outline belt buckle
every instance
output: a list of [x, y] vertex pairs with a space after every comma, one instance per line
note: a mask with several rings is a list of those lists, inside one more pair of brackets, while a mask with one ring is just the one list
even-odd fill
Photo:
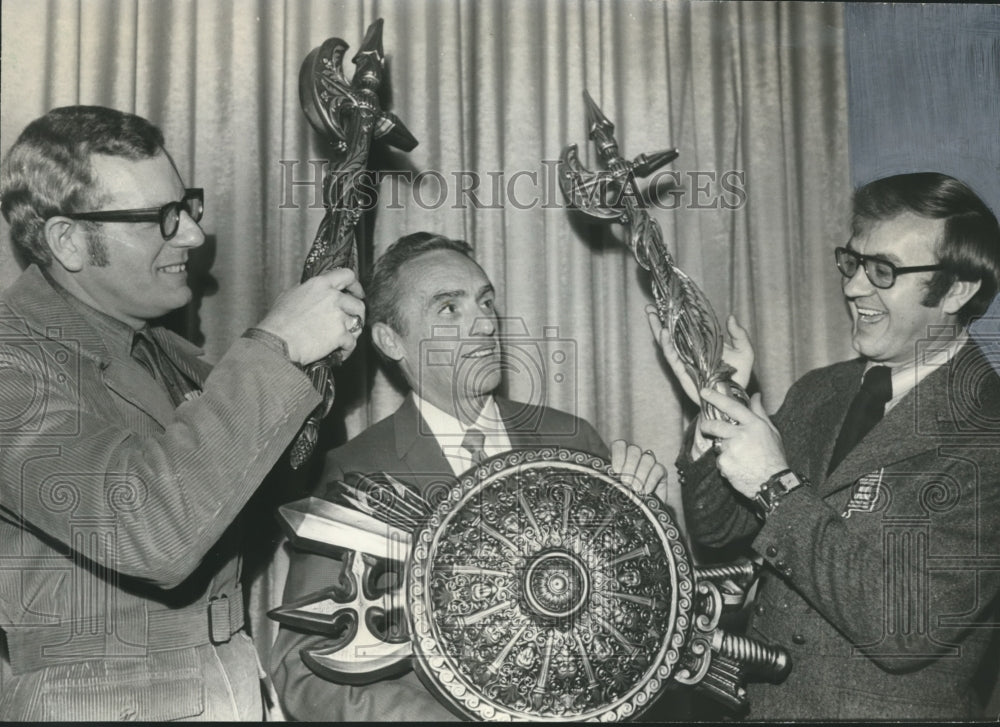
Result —
[[221, 644], [230, 641], [232, 632], [229, 597], [225, 595], [210, 598], [208, 611], [209, 625], [209, 638], [212, 644]]

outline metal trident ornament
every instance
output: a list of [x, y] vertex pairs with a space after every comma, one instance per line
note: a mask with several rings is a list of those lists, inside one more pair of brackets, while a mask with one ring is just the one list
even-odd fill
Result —
[[[598, 156], [606, 171], [590, 172], [580, 162], [576, 144], [564, 148], [559, 169], [559, 185], [568, 202], [588, 216], [604, 221], [621, 223], [627, 231], [626, 243], [641, 267], [651, 273], [651, 286], [659, 318], [669, 333], [675, 349], [689, 374], [698, 386], [716, 389], [748, 404], [749, 400], [744, 389], [730, 379], [735, 370], [722, 360], [723, 334], [708, 299], [690, 277], [676, 265], [664, 242], [660, 227], [643, 206], [635, 182], [636, 177], [645, 177], [678, 157], [678, 151], [672, 150], [640, 155], [631, 162], [623, 158], [613, 134], [614, 127], [585, 90], [589, 137], [596, 145]], [[717, 409], [706, 402], [702, 402], [703, 412], [712, 419], [725, 417]]]
[[[301, 67], [299, 81], [300, 104], [311, 125], [331, 142], [333, 149], [329, 170], [324, 179], [324, 204], [326, 211], [304, 264], [302, 282], [334, 267], [347, 267], [358, 273], [357, 225], [369, 201], [363, 190], [364, 176], [372, 139], [380, 139], [404, 151], [411, 151], [418, 142], [395, 115], [381, 109], [378, 92], [383, 80], [384, 58], [382, 43], [382, 20], [378, 19], [368, 29], [359, 51], [353, 59], [357, 71], [349, 82], [343, 70], [343, 58], [350, 45], [338, 38], [330, 38], [308, 55]], [[298, 468], [309, 458], [317, 442], [320, 423], [330, 411], [334, 398], [333, 368], [343, 361], [338, 351], [310, 365], [306, 371], [324, 400], [309, 416], [292, 444], [290, 457], [292, 468]]]

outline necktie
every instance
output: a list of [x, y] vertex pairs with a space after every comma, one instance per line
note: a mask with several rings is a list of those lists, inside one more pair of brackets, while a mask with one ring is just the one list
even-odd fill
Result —
[[143, 329], [135, 332], [133, 338], [131, 355], [133, 359], [142, 365], [145, 370], [158, 382], [163, 383], [163, 367], [158, 347], [147, 331]]
[[487, 457], [484, 447], [485, 441], [485, 435], [481, 430], [474, 428], [469, 428], [466, 433], [461, 446], [470, 453], [474, 464], [481, 464]]
[[827, 473], [831, 473], [843, 459], [883, 416], [885, 405], [892, 397], [891, 372], [887, 366], [876, 366], [869, 369], [864, 376], [861, 388], [852, 401], [837, 439]]
[[134, 334], [132, 348], [132, 358], [142, 365], [156, 381], [165, 387], [175, 407], [200, 393], [200, 388], [186, 376], [178, 370], [161, 351], [159, 346], [147, 329], [141, 329]]

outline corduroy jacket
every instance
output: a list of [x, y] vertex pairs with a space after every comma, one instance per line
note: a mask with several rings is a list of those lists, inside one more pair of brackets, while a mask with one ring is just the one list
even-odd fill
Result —
[[3, 631], [0, 713], [7, 720], [163, 720], [194, 717], [230, 719], [241, 712], [232, 695], [259, 694], [259, 672], [252, 642], [244, 633], [235, 519], [320, 398], [305, 375], [277, 353], [254, 340], [238, 339], [214, 369], [202, 360], [200, 350], [164, 329], [153, 327], [153, 335], [171, 361], [202, 388], [202, 395], [175, 408], [166, 391], [137, 362], [112, 355], [92, 326], [57, 293], [33, 265], [0, 297], [0, 625]]

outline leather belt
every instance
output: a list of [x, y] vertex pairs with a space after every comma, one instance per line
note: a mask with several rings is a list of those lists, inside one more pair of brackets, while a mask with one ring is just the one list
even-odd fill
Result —
[[174, 650], [228, 642], [232, 635], [244, 628], [243, 590], [238, 586], [230, 593], [182, 608], [150, 610], [141, 604], [134, 608], [114, 611], [114, 623], [108, 624], [108, 616], [82, 620], [66, 620], [55, 626], [9, 626], [5, 628], [11, 670], [16, 675], [59, 664], [73, 663], [97, 658], [142, 657], [151, 652]]

